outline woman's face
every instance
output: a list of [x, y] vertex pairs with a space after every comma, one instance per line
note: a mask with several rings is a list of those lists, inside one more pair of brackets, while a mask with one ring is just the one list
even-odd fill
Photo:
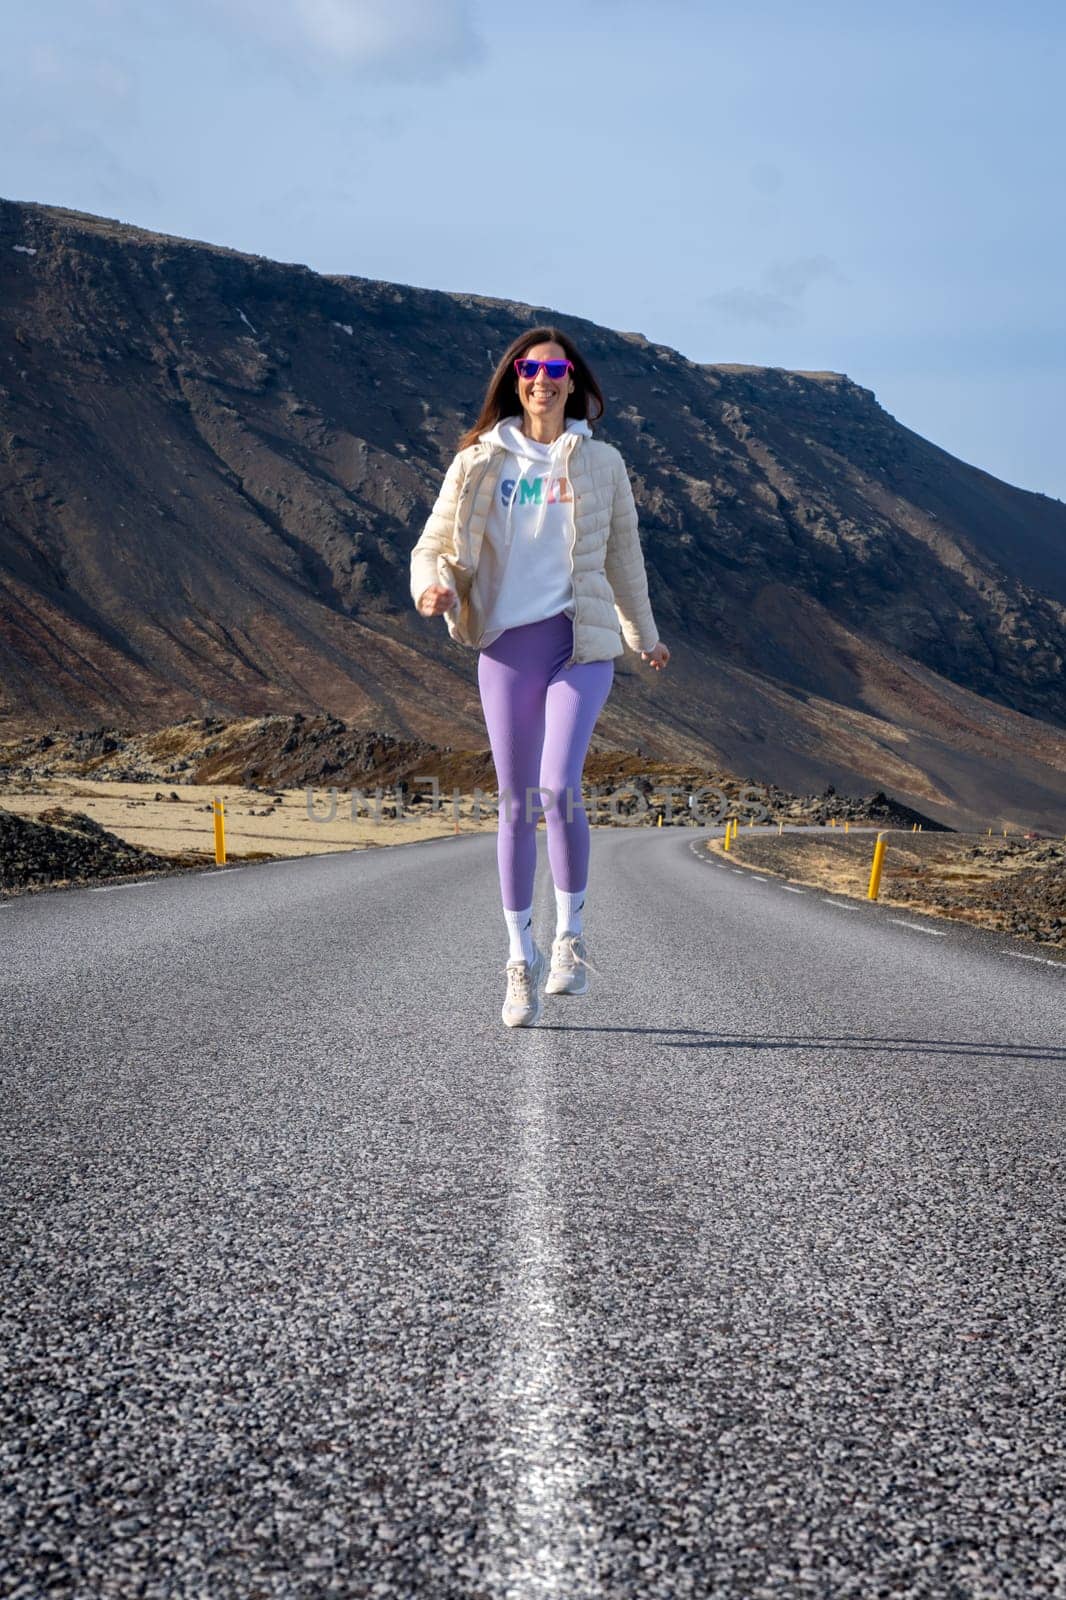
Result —
[[[517, 378], [519, 399], [529, 424], [535, 418], [544, 432], [561, 433], [565, 427], [565, 406], [573, 385], [572, 373], [568, 370], [563, 379], [557, 382], [549, 379], [542, 367], [531, 381]], [[524, 358], [541, 361], [567, 359], [566, 352], [557, 342], [537, 343], [524, 352]]]

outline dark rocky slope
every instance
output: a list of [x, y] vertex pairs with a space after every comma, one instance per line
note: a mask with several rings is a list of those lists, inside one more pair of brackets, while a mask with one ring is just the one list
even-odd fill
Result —
[[[0, 730], [4, 736], [112, 719], [147, 728], [191, 715], [329, 711], [360, 731], [469, 747], [483, 744], [474, 655], [413, 611], [407, 590], [408, 558], [448, 459], [500, 351], [542, 308], [337, 277], [53, 208], [0, 201]], [[585, 346], [610, 400], [601, 434], [623, 449], [638, 497], [653, 605], [674, 659], [660, 678], [627, 651], [598, 729], [598, 743], [728, 769], [791, 789], [880, 787], [957, 826], [1019, 819], [1054, 828], [1066, 812], [1066, 506], [1003, 484], [904, 429], [861, 387], [839, 374], [698, 365], [644, 338], [561, 317]]]

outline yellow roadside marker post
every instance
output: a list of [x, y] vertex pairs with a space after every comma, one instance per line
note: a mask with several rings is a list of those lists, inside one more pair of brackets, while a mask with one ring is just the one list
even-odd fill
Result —
[[213, 802], [215, 854], [215, 864], [225, 864], [226, 859], [224, 825], [224, 799], [216, 798]]
[[727, 819], [723, 839], [723, 850], [727, 852], [730, 850], [731, 840], [731, 819]]
[[872, 900], [877, 900], [883, 860], [886, 848], [884, 832], [879, 832], [877, 836], [873, 858], [867, 897]]

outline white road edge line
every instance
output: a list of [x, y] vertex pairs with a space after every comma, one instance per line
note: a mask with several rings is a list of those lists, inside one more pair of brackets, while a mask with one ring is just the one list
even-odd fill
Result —
[[[1006, 951], [1005, 954], [1047, 965], [1066, 971], [1066, 962], [1017, 951]], [[940, 937], [948, 937], [948, 930], [936, 929], [904, 921], [898, 918], [889, 918], [888, 920], [906, 928]], [[821, 896], [823, 902], [849, 912], [860, 912], [864, 907], [828, 897]], [[700, 858], [715, 866], [720, 870], [730, 870], [739, 875], [743, 875], [743, 869], [728, 869], [724, 863], [711, 860], [701, 852], [696, 851]], [[807, 891], [789, 885], [779, 885], [788, 892], [803, 894]], [[763, 883], [768, 881], [754, 874], [748, 874], [752, 881]]]
[[135, 883], [97, 886], [90, 886], [90, 892], [111, 892], [117, 890], [140, 888], [151, 886], [149, 881], [140, 881]]

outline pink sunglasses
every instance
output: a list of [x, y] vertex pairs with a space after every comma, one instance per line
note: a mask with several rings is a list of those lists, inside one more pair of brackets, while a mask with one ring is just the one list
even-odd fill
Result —
[[573, 370], [573, 362], [563, 359], [538, 361], [531, 359], [519, 358], [514, 361], [515, 369], [519, 377], [526, 381], [534, 380], [541, 368], [545, 371], [549, 379], [556, 382], [561, 380], [568, 370]]

